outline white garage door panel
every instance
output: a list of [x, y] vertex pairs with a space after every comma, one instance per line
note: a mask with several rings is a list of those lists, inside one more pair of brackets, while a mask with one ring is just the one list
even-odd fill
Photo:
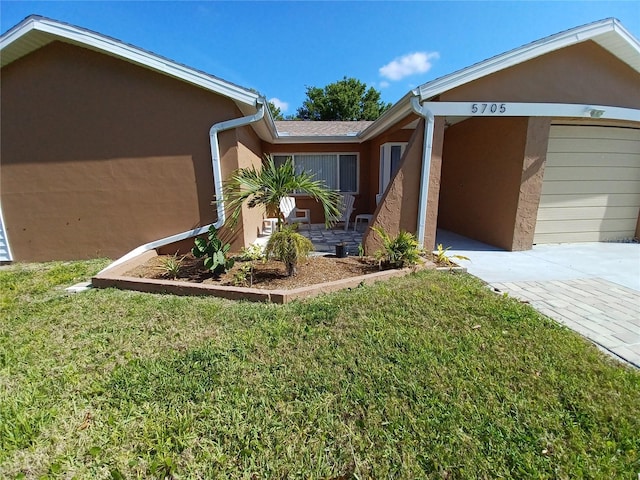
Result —
[[537, 231], [542, 234], [547, 233], [556, 233], [569, 232], [573, 233], [584, 232], [593, 232], [597, 231], [604, 232], [615, 232], [626, 231], [628, 224], [628, 219], [599, 219], [595, 220], [591, 219], [581, 220], [544, 221]]
[[614, 241], [626, 238], [628, 238], [628, 232], [626, 231], [614, 232], [576, 232], [578, 233], [569, 232], [546, 234], [536, 234], [536, 240], [534, 243], [540, 244], [559, 243], [593, 242], [599, 242]]
[[[620, 193], [632, 194], [637, 192], [640, 182], [632, 180], [618, 181], [601, 181], [578, 180], [574, 181], [552, 181], [543, 183], [542, 195], [547, 194], [608, 194], [613, 192]], [[577, 171], [576, 176], [582, 172]]]
[[633, 129], [618, 127], [594, 126], [562, 125], [553, 125], [550, 134], [550, 138], [567, 139], [587, 139], [612, 140], [633, 141], [633, 138], [630, 138], [628, 131]]
[[638, 207], [629, 207], [609, 208], [609, 206], [597, 206], [586, 209], [581, 207], [568, 207], [545, 209], [538, 215], [538, 221], [555, 220], [587, 220], [595, 217], [605, 219], [637, 219], [638, 211]]
[[[548, 195], [541, 197], [540, 203], [540, 207], [554, 206], [562, 208], [571, 207], [597, 207], [601, 206], [618, 207], [624, 207], [640, 205], [640, 193], [635, 194], [611, 194], [589, 195], [572, 194]], [[539, 213], [539, 215], [542, 211], [542, 207]]]
[[546, 243], [617, 240], [633, 237], [640, 207], [640, 129], [591, 126], [551, 126], [550, 136], [542, 190], [534, 238], [534, 243]]
[[[581, 164], [585, 167], [601, 167], [605, 161], [608, 167], [637, 167], [640, 163], [640, 153], [636, 154], [630, 153], [603, 153], [587, 152], [581, 154]], [[561, 167], [571, 167], [575, 165], [575, 152], [554, 152], [554, 168]]]
[[[604, 180], [621, 181], [627, 180], [640, 181], [640, 167], [622, 167], [600, 166], [581, 166], [580, 178], [589, 181], [600, 181]], [[575, 167], [551, 167], [545, 170], [545, 181], [574, 181], [576, 174]]]

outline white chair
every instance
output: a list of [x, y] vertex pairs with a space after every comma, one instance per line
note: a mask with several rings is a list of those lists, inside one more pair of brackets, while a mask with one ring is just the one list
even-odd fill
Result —
[[[357, 231], [357, 227], [359, 222], [361, 221], [365, 221], [369, 224], [370, 224], [373, 218], [373, 214], [357, 214], [354, 220], [354, 232]], [[376, 200], [376, 205], [378, 205], [382, 197], [382, 194], [377, 194], [375, 198]]]
[[347, 231], [348, 230], [348, 226], [353, 209], [355, 198], [353, 195], [347, 194], [341, 194], [338, 204], [338, 209], [341, 215], [330, 218], [330, 222], [333, 223], [344, 222], [344, 230]]
[[[304, 222], [308, 224], [309, 228], [311, 227], [310, 210], [308, 209], [300, 209], [296, 207], [295, 198], [291, 197], [283, 197], [280, 202], [280, 210], [284, 218], [285, 223], [289, 224], [298, 223]], [[298, 215], [300, 213], [304, 214], [302, 216]]]

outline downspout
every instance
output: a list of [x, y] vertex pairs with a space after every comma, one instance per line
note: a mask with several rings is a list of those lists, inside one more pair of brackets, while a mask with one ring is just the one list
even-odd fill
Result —
[[411, 99], [411, 106], [415, 113], [425, 119], [425, 126], [423, 146], [423, 152], [420, 189], [418, 212], [417, 239], [420, 247], [424, 247], [424, 243], [426, 227], [426, 219], [429, 187], [431, 159], [433, 147], [433, 139], [435, 118], [432, 112], [424, 106], [420, 104], [418, 92], [414, 91], [414, 95]]
[[218, 137], [218, 133], [224, 131], [257, 122], [263, 118], [265, 111], [265, 101], [259, 98], [256, 102], [259, 110], [253, 115], [221, 122], [213, 125], [210, 130], [210, 141], [213, 173], [214, 179], [214, 189], [216, 197], [217, 212], [218, 220], [212, 225], [217, 229], [224, 225], [226, 218], [224, 203], [222, 177]]
[[113, 262], [100, 272], [104, 272], [118, 265], [147, 251], [161, 247], [165, 245], [206, 233], [212, 225], [217, 229], [221, 228], [224, 224], [226, 220], [226, 215], [224, 205], [223, 188], [218, 133], [220, 132], [254, 123], [262, 119], [264, 115], [266, 102], [262, 99], [256, 99], [256, 105], [258, 109], [255, 114], [214, 124], [209, 131], [213, 178], [217, 209], [217, 222], [176, 234], [139, 246], [122, 257]]

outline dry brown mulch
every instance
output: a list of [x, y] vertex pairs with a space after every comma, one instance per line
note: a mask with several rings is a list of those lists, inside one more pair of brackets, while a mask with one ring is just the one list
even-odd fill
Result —
[[[379, 271], [378, 263], [370, 257], [355, 257], [337, 258], [333, 256], [321, 257], [310, 257], [298, 263], [298, 274], [293, 277], [287, 277], [284, 263], [271, 260], [253, 262], [254, 267], [253, 284], [248, 279], [242, 282], [238, 275], [243, 265], [249, 262], [236, 261], [234, 267], [228, 272], [218, 277], [214, 276], [204, 268], [203, 259], [197, 259], [191, 254], [186, 254], [181, 262], [180, 275], [174, 280], [198, 283], [206, 283], [224, 286], [241, 286], [262, 289], [291, 289], [368, 274]], [[155, 279], [170, 279], [163, 267], [163, 263], [170, 256], [158, 256], [126, 273], [127, 276]]]

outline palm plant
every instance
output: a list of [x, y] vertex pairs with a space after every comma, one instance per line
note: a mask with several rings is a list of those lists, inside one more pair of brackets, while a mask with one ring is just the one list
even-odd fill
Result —
[[285, 264], [288, 276], [295, 276], [297, 273], [297, 265], [300, 260], [306, 258], [313, 249], [313, 245], [310, 240], [295, 231], [295, 227], [291, 226], [282, 229], [272, 234], [265, 248], [265, 254], [268, 258], [272, 258], [281, 261]]
[[[313, 176], [306, 172], [296, 173], [292, 159], [288, 158], [283, 165], [277, 166], [271, 156], [267, 155], [260, 171], [254, 167], [236, 169], [226, 183], [224, 191], [227, 207], [231, 212], [230, 218], [232, 226], [236, 223], [241, 212], [242, 205], [246, 201], [249, 208], [263, 205], [269, 213], [278, 211], [281, 199], [301, 191], [320, 202], [324, 210], [327, 226], [329, 226], [329, 219], [339, 215], [338, 204], [339, 197], [337, 193], [329, 189], [323, 181], [315, 180]], [[278, 230], [281, 230], [281, 221], [278, 215]]]

